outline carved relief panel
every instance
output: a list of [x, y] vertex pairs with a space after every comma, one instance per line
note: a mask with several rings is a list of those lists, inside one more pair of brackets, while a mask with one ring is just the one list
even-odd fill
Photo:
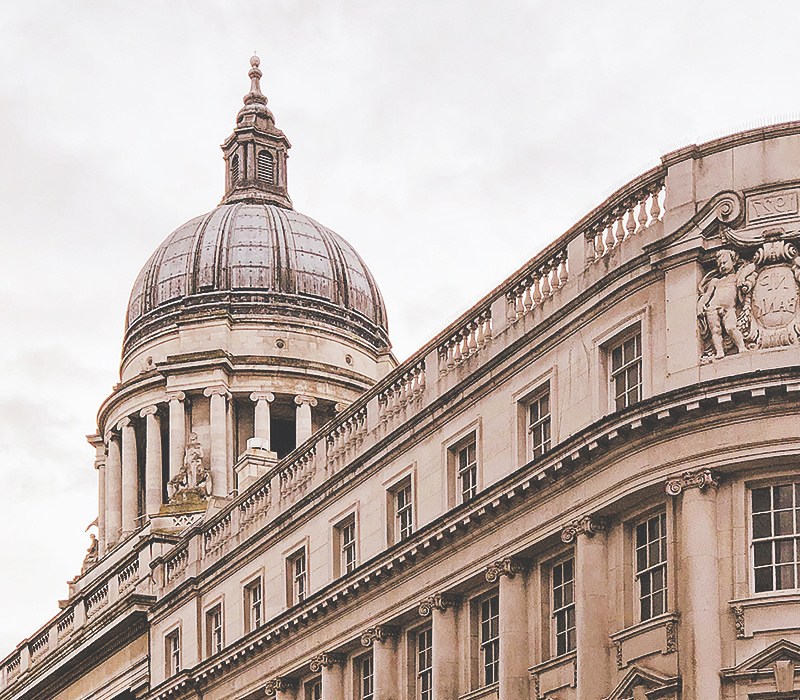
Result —
[[798, 250], [800, 231], [798, 216], [798, 189], [747, 196], [745, 211], [746, 225], [738, 229], [722, 225], [716, 232], [722, 246], [716, 249], [711, 268], [703, 278], [698, 289], [697, 318], [702, 347], [701, 360], [707, 362], [723, 359], [727, 355], [762, 349], [800, 344], [800, 254]]

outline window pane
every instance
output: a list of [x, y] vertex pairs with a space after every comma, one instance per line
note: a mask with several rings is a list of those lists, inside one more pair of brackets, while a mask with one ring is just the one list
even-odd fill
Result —
[[770, 509], [770, 488], [759, 488], [752, 491], [752, 507], [754, 513], [769, 511]]
[[794, 580], [795, 582], [794, 573], [794, 565], [782, 565], [776, 567], [775, 571], [776, 573], [776, 590], [781, 590], [792, 589], [795, 587]]
[[757, 568], [755, 571], [755, 588], [756, 592], [773, 591], [772, 574], [772, 567], [767, 568]]
[[783, 535], [789, 535], [794, 534], [793, 527], [793, 511], [789, 510], [790, 511], [779, 511], [774, 514], [774, 533], [776, 536]]
[[792, 498], [792, 492], [793, 490], [791, 485], [783, 485], [774, 487], [773, 494], [774, 492], [774, 509], [785, 509], [793, 507]]
[[772, 542], [762, 542], [754, 544], [754, 563], [756, 567], [768, 565], [772, 563]]
[[772, 534], [771, 521], [771, 517], [769, 513], [753, 514], [753, 537], [756, 539], [770, 537]]
[[794, 540], [780, 540], [775, 543], [775, 559], [777, 563], [787, 563], [794, 562]]

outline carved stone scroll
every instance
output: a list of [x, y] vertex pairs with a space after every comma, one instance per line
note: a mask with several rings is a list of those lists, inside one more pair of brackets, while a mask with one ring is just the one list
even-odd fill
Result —
[[314, 673], [319, 673], [323, 667], [328, 667], [336, 665], [343, 665], [345, 662], [345, 656], [341, 654], [330, 652], [325, 652], [314, 657], [310, 663], [310, 670]]
[[494, 583], [498, 581], [501, 576], [507, 576], [512, 579], [516, 574], [524, 573], [526, 566], [524, 561], [515, 557], [506, 557], [493, 563], [487, 567], [485, 574], [486, 581], [490, 583]]
[[697, 488], [704, 490], [709, 487], [716, 488], [719, 484], [718, 477], [709, 469], [704, 469], [700, 470], [683, 472], [680, 476], [669, 479], [666, 483], [666, 494], [672, 496], [679, 496], [685, 488]]
[[419, 612], [420, 616], [427, 617], [431, 615], [434, 609], [443, 611], [456, 606], [460, 601], [460, 597], [449, 594], [435, 594], [425, 598], [419, 603]]
[[576, 539], [577, 535], [582, 534], [592, 538], [597, 532], [605, 532], [608, 527], [607, 519], [600, 517], [587, 515], [569, 523], [562, 528], [561, 537], [562, 542], [567, 543], [571, 543]]
[[365, 647], [370, 647], [376, 641], [382, 642], [390, 638], [396, 638], [399, 634], [399, 628], [391, 625], [378, 625], [368, 629], [361, 635], [361, 644]]

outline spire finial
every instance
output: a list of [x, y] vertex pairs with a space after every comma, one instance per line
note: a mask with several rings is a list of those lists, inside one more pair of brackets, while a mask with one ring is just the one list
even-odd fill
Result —
[[260, 60], [258, 56], [254, 54], [250, 60], [251, 69], [248, 74], [251, 80], [250, 92], [245, 96], [243, 100], [246, 105], [257, 103], [266, 105], [267, 99], [261, 91], [260, 84], [260, 80], [263, 74], [259, 68]]

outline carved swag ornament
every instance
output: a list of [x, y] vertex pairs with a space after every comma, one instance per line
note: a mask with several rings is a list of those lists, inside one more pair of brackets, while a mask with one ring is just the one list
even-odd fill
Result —
[[[797, 228], [748, 226], [739, 231], [723, 225], [718, 229], [723, 246], [715, 251], [712, 269], [703, 277], [698, 289], [697, 316], [702, 345], [701, 362], [710, 362], [750, 350], [779, 347], [800, 344], [800, 254], [796, 243], [800, 233]], [[756, 198], [748, 198], [748, 218], [755, 208]], [[779, 194], [759, 196], [762, 200], [780, 199]]]

